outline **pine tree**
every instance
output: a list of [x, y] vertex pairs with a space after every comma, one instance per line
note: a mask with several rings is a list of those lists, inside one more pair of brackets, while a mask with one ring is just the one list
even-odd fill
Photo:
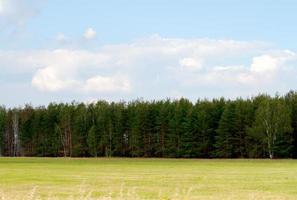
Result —
[[292, 136], [292, 156], [293, 158], [297, 158], [297, 92], [295, 91], [291, 91], [285, 96], [286, 104], [290, 107], [291, 113], [291, 124], [293, 129]]
[[93, 125], [88, 132], [87, 139], [88, 151], [92, 156], [97, 157], [97, 144], [96, 131], [96, 127]]
[[211, 102], [205, 101], [197, 101], [193, 109], [193, 111], [191, 115], [191, 119], [190, 130], [192, 133], [192, 143], [193, 141], [192, 150], [192, 156], [195, 157], [206, 158], [210, 157], [211, 152], [212, 148], [212, 138], [214, 134], [214, 129], [212, 126], [213, 121], [212, 117], [213, 107]]
[[247, 100], [245, 101], [241, 99], [237, 99], [235, 102], [236, 106], [235, 107], [235, 124], [234, 131], [235, 131], [233, 136], [234, 140], [233, 139], [234, 151], [234, 156], [244, 158], [242, 157], [247, 157], [247, 135], [248, 127], [252, 125], [253, 116], [254, 112], [253, 111], [253, 107], [251, 101]]
[[236, 109], [236, 105], [232, 102], [228, 102], [223, 113], [219, 123], [219, 126], [217, 130], [217, 134], [215, 146], [216, 148], [216, 156], [221, 157], [229, 158], [234, 157], [235, 151], [235, 138], [234, 138], [236, 123], [236, 119], [235, 115]]
[[4, 137], [5, 133], [6, 117], [6, 110], [5, 108], [0, 106], [0, 156], [1, 156], [5, 153], [3, 152], [4, 150]]

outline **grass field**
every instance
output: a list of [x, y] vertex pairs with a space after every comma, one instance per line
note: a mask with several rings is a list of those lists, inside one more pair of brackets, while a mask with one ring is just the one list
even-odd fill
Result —
[[54, 158], [0, 158], [0, 199], [21, 199], [25, 200], [30, 199], [127, 199], [174, 199], [178, 200], [199, 199], [297, 199], [297, 161], [293, 160], [208, 160], [164, 159], [122, 159], [118, 158], [106, 159], [76, 159]]

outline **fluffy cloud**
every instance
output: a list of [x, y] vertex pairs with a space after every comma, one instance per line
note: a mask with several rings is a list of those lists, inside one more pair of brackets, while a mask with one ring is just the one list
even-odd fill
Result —
[[26, 74], [31, 76], [31, 84], [35, 89], [51, 93], [62, 92], [69, 92], [79, 95], [84, 95], [91, 99], [100, 95], [117, 99], [142, 97], [149, 98], [160, 98], [180, 96], [185, 96], [190, 98], [209, 97], [224, 95], [245, 96], [262, 92], [273, 92], [294, 89], [297, 72], [296, 67], [296, 53], [286, 50], [271, 49], [270, 45], [259, 42], [249, 42], [229, 40], [194, 39], [178, 39], [164, 38], [155, 35], [151, 37], [137, 40], [126, 44], [107, 45], [95, 50], [77, 49], [79, 50], [66, 49], [0, 52], [0, 65], [5, 67], [4, 73], [11, 74]]
[[54, 68], [46, 67], [46, 68], [38, 70], [35, 74], [32, 80], [32, 85], [39, 89], [43, 91], [48, 91], [71, 90], [76, 90], [79, 92], [89, 92], [102, 93], [125, 92], [129, 92], [131, 88], [129, 80], [123, 78], [119, 76], [101, 76], [99, 75], [89, 78], [85, 81], [81, 81], [65, 77], [61, 77], [59, 71]]
[[131, 86], [129, 80], [119, 76], [110, 76], [112, 77], [104, 76], [100, 76], [100, 75], [88, 79], [87, 81], [86, 79], [85, 90], [89, 91], [93, 91], [102, 93], [119, 92], [128, 92], [131, 90]]
[[181, 66], [187, 70], [194, 71], [202, 69], [203, 62], [200, 60], [192, 58], [184, 58], [179, 61], [179, 62]]
[[272, 72], [276, 71], [279, 65], [279, 61], [278, 58], [276, 58], [270, 55], [262, 55], [253, 58], [253, 62], [251, 66], [251, 70], [254, 72], [261, 73]]
[[200, 85], [208, 86], [211, 85], [215, 88], [222, 87], [229, 88], [237, 88], [237, 86], [242, 86], [246, 88], [244, 89], [250, 88], [251, 89], [258, 88], [257, 92], [264, 92], [274, 90], [275, 93], [278, 89], [278, 85], [280, 85], [280, 79], [286, 77], [287, 84], [286, 90], [292, 89], [294, 80], [297, 73], [296, 64], [297, 66], [297, 57], [295, 53], [284, 50], [282, 51], [272, 52], [261, 55], [251, 57], [251, 64], [247, 63], [239, 65], [208, 66], [203, 72], [195, 73], [183, 72], [179, 71], [175, 75], [180, 83], [186, 84], [187, 86]]
[[58, 33], [55, 38], [57, 41], [63, 43], [67, 41], [67, 38], [64, 33]]
[[0, 2], [0, 11], [1, 15], [5, 10], [4, 9], [4, 1], [2, 0]]
[[272, 54], [266, 54], [259, 56], [253, 58], [253, 61], [251, 67], [251, 71], [258, 73], [271, 73], [275, 72], [281, 68], [283, 64], [285, 64], [287, 61], [296, 59], [296, 54], [293, 52], [286, 50], [285, 51]]
[[7, 27], [12, 27], [16, 26], [18, 27], [24, 25], [27, 21], [29, 19], [36, 15], [44, 0], [0, 0], [0, 27], [9, 26]]
[[[17, 69], [17, 73], [32, 73], [32, 85], [36, 88], [43, 91], [52, 91], [50, 92], [70, 90], [80, 92], [102, 92], [106, 93], [111, 92], [129, 92], [130, 88], [130, 84], [128, 80], [120, 76], [115, 76], [112, 70], [110, 56], [105, 54], [102, 52], [92, 52], [84, 50], [77, 50], [57, 49], [52, 51], [48, 50], [33, 51], [23, 52], [0, 52], [0, 57], [3, 65], [5, 61], [6, 66], [14, 66], [14, 69]], [[6, 71], [12, 70], [8, 67], [7, 67]]]
[[66, 89], [72, 89], [76, 87], [74, 86], [79, 86], [80, 84], [78, 81], [66, 78], [61, 76], [58, 69], [50, 66], [45, 68], [37, 70], [37, 71], [33, 77], [32, 81], [32, 85], [36, 87], [41, 90], [48, 91], [56, 91]]
[[85, 32], [84, 34], [84, 38], [88, 40], [94, 39], [96, 36], [96, 32], [93, 28], [88, 28]]

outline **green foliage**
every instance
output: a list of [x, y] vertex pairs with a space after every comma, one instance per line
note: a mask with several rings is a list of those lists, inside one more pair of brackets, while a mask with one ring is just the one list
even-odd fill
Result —
[[234, 141], [238, 138], [235, 138], [236, 128], [236, 106], [234, 102], [228, 102], [225, 108], [219, 123], [219, 126], [217, 130], [216, 142], [215, 145], [216, 149], [215, 156], [217, 157], [221, 157], [230, 158], [235, 157], [235, 145], [237, 141]]
[[4, 150], [4, 136], [5, 132], [6, 120], [6, 109], [4, 107], [0, 107], [0, 155], [2, 155], [2, 151]]
[[277, 97], [273, 99], [269, 98], [262, 101], [259, 106], [256, 112], [255, 119], [253, 126], [250, 130], [250, 135], [257, 137], [260, 142], [266, 146], [264, 153], [268, 154], [271, 159], [275, 156], [285, 156], [283, 155], [289, 156], [292, 142], [292, 137], [290, 133], [292, 132], [290, 110], [283, 99]]
[[93, 156], [97, 157], [97, 145], [96, 130], [95, 126], [93, 125], [89, 131], [88, 132], [87, 140], [88, 148], [89, 153]]
[[285, 96], [285, 100], [288, 107], [289, 105], [291, 112], [291, 124], [293, 129], [292, 136], [292, 156], [293, 158], [297, 158], [297, 92], [291, 91]]
[[25, 156], [61, 156], [84, 157], [89, 156], [144, 157], [170, 157], [211, 158], [215, 157], [224, 158], [249, 158], [274, 157], [297, 157], [297, 94], [291, 91], [283, 97], [262, 95], [249, 99], [224, 100], [224, 98], [209, 100], [198, 100], [195, 104], [184, 98], [175, 100], [147, 101], [138, 100], [130, 102], [112, 102], [100, 101], [89, 104], [72, 102], [71, 104], [58, 104], [52, 103], [45, 107], [33, 107], [29, 105], [16, 109], [6, 109], [0, 106], [0, 144], [2, 155], [12, 156], [14, 140], [13, 129], [13, 114], [17, 113], [20, 133], [21, 153]]

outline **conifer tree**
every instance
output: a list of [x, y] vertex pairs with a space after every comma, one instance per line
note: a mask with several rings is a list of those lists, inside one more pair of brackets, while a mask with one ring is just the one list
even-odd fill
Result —
[[234, 134], [235, 136], [236, 119], [235, 115], [236, 109], [236, 104], [232, 102], [228, 102], [223, 113], [221, 118], [219, 122], [219, 126], [217, 130], [217, 134], [215, 146], [216, 148], [216, 156], [221, 157], [229, 158], [234, 157], [235, 151], [235, 141]]

